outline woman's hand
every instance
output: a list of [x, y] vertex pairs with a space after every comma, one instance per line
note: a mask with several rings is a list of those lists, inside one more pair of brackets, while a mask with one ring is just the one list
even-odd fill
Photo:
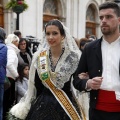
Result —
[[89, 79], [89, 76], [87, 72], [86, 73], [82, 73], [78, 75], [80, 79]]

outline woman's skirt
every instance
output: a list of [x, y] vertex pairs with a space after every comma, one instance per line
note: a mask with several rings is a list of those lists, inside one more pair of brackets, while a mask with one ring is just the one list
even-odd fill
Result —
[[43, 91], [41, 95], [39, 95], [37, 99], [32, 103], [31, 108], [26, 118], [26, 120], [70, 120], [70, 119], [67, 114], [66, 114], [64, 110], [53, 95], [46, 87], [44, 91]]

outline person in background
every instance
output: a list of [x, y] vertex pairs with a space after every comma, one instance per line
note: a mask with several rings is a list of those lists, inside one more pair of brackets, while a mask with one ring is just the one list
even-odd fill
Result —
[[3, 116], [3, 102], [4, 88], [4, 83], [6, 75], [6, 71], [7, 59], [7, 48], [5, 44], [4, 43], [6, 35], [5, 30], [4, 29], [0, 27], [0, 120], [2, 120]]
[[22, 37], [22, 33], [18, 30], [16, 30], [15, 29], [14, 34], [18, 36], [20, 40], [20, 42], [26, 41], [26, 46], [25, 44], [26, 52], [29, 53], [29, 54], [32, 59], [32, 54], [29, 47], [30, 47], [28, 41], [26, 40], [27, 39]]
[[17, 103], [19, 102], [22, 97], [23, 97], [26, 92], [28, 88], [28, 83], [29, 69], [29, 65], [27, 64], [21, 64], [23, 65], [19, 65], [18, 70], [19, 76], [15, 84], [16, 91], [16, 95]]
[[21, 38], [19, 42], [18, 48], [20, 49], [20, 53], [19, 51], [18, 56], [19, 64], [24, 64], [25, 63], [29, 65], [30, 66], [31, 65], [32, 55], [28, 46], [27, 42], [25, 38]]
[[[118, 51], [120, 50], [120, 37], [119, 33], [120, 17], [120, 7], [114, 2], [106, 1], [108, 2], [102, 3], [99, 7], [99, 11], [100, 25], [102, 33], [103, 34], [101, 38], [90, 43], [86, 45], [86, 46], [81, 56], [78, 68], [76, 72], [76, 74], [74, 78], [73, 83], [76, 89], [80, 91], [90, 91], [90, 101], [89, 116], [89, 120], [120, 120], [120, 55]], [[77, 75], [81, 73], [88, 74], [89, 77], [87, 78], [80, 79]]]
[[6, 44], [8, 49], [7, 56], [7, 72], [6, 76], [7, 76], [11, 84], [10, 88], [7, 89], [4, 93], [4, 120], [6, 115], [6, 114], [13, 104], [14, 104], [15, 100], [15, 81], [16, 79], [19, 75], [17, 71], [18, 63], [18, 59], [17, 55], [19, 52], [18, 46], [19, 42], [19, 38], [15, 35], [13, 34], [9, 34], [5, 40], [5, 44]]
[[20, 38], [18, 39], [22, 38], [22, 35], [20, 31], [19, 30], [15, 30], [14, 33], [16, 35]]
[[88, 39], [93, 41], [98, 39], [97, 38], [95, 35], [94, 35], [90, 35]]
[[88, 39], [86, 38], [81, 38], [80, 40], [79, 47], [82, 52], [84, 48], [86, 43], [87, 43]]
[[73, 37], [73, 38], [75, 41], [78, 47], [80, 47], [80, 39]]
[[84, 49], [86, 44], [90, 42], [91, 42], [93, 41], [86, 38], [81, 38], [80, 40], [79, 47], [82, 53]]

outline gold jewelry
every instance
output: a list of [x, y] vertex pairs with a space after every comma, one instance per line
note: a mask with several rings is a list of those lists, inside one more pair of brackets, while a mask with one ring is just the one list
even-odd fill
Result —
[[57, 63], [59, 58], [58, 57], [56, 58], [52, 56], [52, 59], [53, 65], [57, 65], [55, 64]]

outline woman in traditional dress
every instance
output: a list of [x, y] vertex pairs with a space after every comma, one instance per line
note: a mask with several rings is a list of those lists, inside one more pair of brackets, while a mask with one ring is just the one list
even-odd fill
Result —
[[83, 120], [83, 114], [77, 114], [79, 113], [75, 107], [72, 102], [74, 98], [70, 89], [71, 79], [72, 74], [76, 71], [80, 57], [81, 54], [79, 49], [76, 44], [73, 38], [68, 32], [67, 28], [58, 20], [51, 20], [46, 24], [45, 29], [43, 33], [43, 37], [40, 45], [38, 50], [34, 55], [32, 62], [31, 69], [30, 67], [29, 79], [28, 90], [25, 96], [21, 99], [19, 103], [12, 107], [11, 111], [10, 109], [10, 114], [20, 119], [31, 120]]

